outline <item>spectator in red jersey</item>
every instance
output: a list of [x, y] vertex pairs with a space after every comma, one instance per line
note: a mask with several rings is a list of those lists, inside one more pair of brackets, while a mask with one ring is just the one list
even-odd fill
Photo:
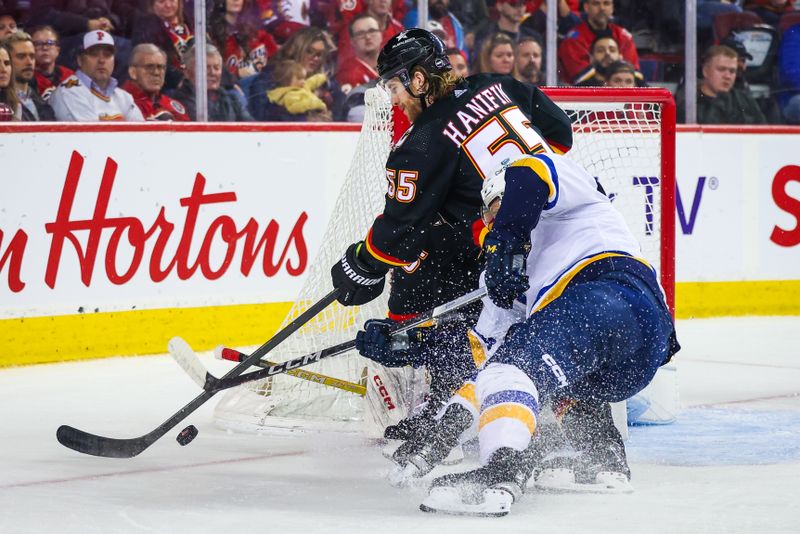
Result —
[[[404, 29], [404, 25], [392, 16], [392, 0], [364, 0], [365, 8], [364, 12], [373, 16], [378, 23], [381, 30], [381, 48], [392, 37]], [[342, 28], [337, 35], [338, 54], [338, 60], [341, 65], [343, 61], [350, 59], [354, 54], [353, 45], [349, 29], [349, 25], [357, 14], [349, 14], [348, 21]]]
[[167, 71], [165, 77], [165, 87], [169, 89], [177, 87], [184, 75], [184, 67], [183, 56], [193, 35], [191, 24], [184, 18], [183, 4], [182, 0], [147, 0], [147, 13], [137, 18], [133, 26], [132, 43], [136, 45], [144, 43], [154, 44], [167, 53]]
[[40, 26], [32, 29], [31, 34], [35, 51], [35, 75], [32, 85], [46, 102], [57, 86], [67, 78], [75, 73], [72, 70], [57, 63], [60, 53], [59, 38], [57, 33], [51, 26]]
[[747, 0], [744, 5], [744, 9], [753, 11], [760, 16], [763, 21], [768, 24], [773, 26], [777, 26], [781, 16], [785, 13], [793, 12], [795, 9], [793, 5], [794, 0]]
[[469, 69], [465, 53], [461, 50], [456, 48], [447, 48], [446, 53], [455, 73], [459, 76], [465, 78], [469, 75]]
[[[277, 52], [279, 46], [265, 30], [259, 28], [260, 20], [252, 0], [214, 0], [213, 9], [209, 21], [209, 31], [211, 40], [223, 54], [223, 59], [226, 71], [232, 76], [233, 82], [257, 74], [267, 64], [268, 58]], [[233, 84], [225, 82], [226, 87]]]
[[590, 52], [591, 46], [597, 38], [611, 36], [618, 43], [621, 56], [638, 70], [639, 66], [638, 54], [631, 35], [626, 29], [610, 22], [613, 15], [614, 7], [613, 0], [584, 0], [584, 11], [587, 19], [575, 27], [567, 36], [559, 47], [558, 54], [562, 79], [569, 83], [577, 77], [579, 73], [590, 65]]
[[23, 107], [23, 120], [34, 121], [56, 121], [53, 110], [32, 87], [35, 74], [35, 48], [30, 35], [19, 30], [2, 41], [10, 54], [15, 78], [17, 95]]
[[17, 31], [18, 27], [14, 15], [10, 12], [0, 11], [0, 41]]
[[22, 106], [17, 97], [12, 65], [10, 55], [6, 47], [0, 46], [0, 121], [18, 121], [22, 120]]
[[515, 58], [515, 78], [524, 83], [535, 86], [544, 85], [544, 79], [541, 67], [542, 67], [543, 49], [540, 41], [531, 36], [524, 36], [516, 43]]
[[336, 74], [336, 78], [342, 88], [343, 92], [347, 93], [353, 88], [377, 78], [378, 74], [376, 70], [378, 55], [381, 49], [381, 31], [377, 20], [371, 15], [366, 12], [355, 17], [350, 23], [349, 32], [353, 45], [354, 56], [339, 63], [339, 68]]
[[128, 71], [129, 79], [123, 84], [123, 88], [133, 96], [135, 103], [140, 110], [146, 121], [160, 120], [165, 121], [189, 121], [190, 119], [185, 108], [182, 103], [161, 93], [164, 86], [168, 61], [167, 54], [154, 44], [144, 43], [136, 46], [131, 53]]
[[489, 39], [485, 40], [478, 56], [477, 72], [482, 73], [493, 73], [505, 75], [512, 75], [514, 70], [515, 64], [513, 42], [509, 36], [503, 33], [497, 33]]

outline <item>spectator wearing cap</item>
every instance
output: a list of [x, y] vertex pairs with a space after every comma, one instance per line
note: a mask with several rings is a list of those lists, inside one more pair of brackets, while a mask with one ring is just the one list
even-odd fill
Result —
[[349, 25], [349, 33], [353, 47], [354, 55], [340, 63], [335, 76], [345, 94], [353, 88], [370, 81], [378, 77], [377, 68], [377, 59], [381, 49], [382, 33], [377, 20], [371, 15], [367, 13], [362, 13], [354, 18]]
[[35, 73], [35, 49], [30, 35], [19, 30], [2, 41], [10, 54], [15, 78], [17, 95], [23, 106], [24, 120], [33, 121], [56, 121], [53, 110], [33, 88]]
[[566, 37], [559, 47], [558, 54], [562, 79], [568, 82], [575, 80], [579, 73], [587, 68], [590, 64], [590, 52], [592, 44], [600, 37], [613, 37], [618, 44], [621, 57], [639, 70], [639, 57], [631, 33], [624, 28], [611, 22], [614, 11], [614, 5], [613, 0], [585, 0], [583, 5], [585, 20], [576, 26]]
[[[723, 45], [716, 45], [709, 48], [704, 55], [702, 63], [702, 79], [698, 86], [697, 109], [697, 121], [701, 124], [765, 124], [766, 119], [754, 98], [746, 91], [735, 87], [738, 56], [735, 50]], [[685, 116], [685, 97], [684, 88], [680, 88], [676, 97], [679, 116]]]
[[542, 85], [544, 82], [542, 71], [543, 48], [540, 42], [536, 38], [529, 36], [523, 36], [515, 45], [515, 78], [520, 81], [529, 85], [536, 86]]
[[[573, 83], [574, 85], [584, 87], [602, 87], [607, 85], [608, 74], [607, 70], [611, 64], [623, 61], [619, 46], [615, 39], [609, 36], [604, 36], [596, 39], [592, 45], [590, 51], [590, 65], [583, 71], [579, 73]], [[634, 74], [637, 86], [642, 87], [646, 86], [643, 75], [634, 69]]]
[[[215, 46], [208, 44], [206, 48], [207, 70], [207, 88], [208, 120], [213, 122], [252, 121], [253, 119], [237, 98], [233, 96], [222, 88], [222, 76], [223, 72], [222, 55]], [[179, 87], [169, 95], [183, 103], [191, 120], [197, 120], [196, 109], [196, 82], [195, 59], [196, 49], [193, 45], [185, 52], [184, 59], [186, 63], [186, 77], [179, 86]]]
[[[463, 26], [456, 16], [450, 10], [450, 0], [429, 0], [429, 19], [438, 22], [447, 36], [443, 40], [447, 49], [453, 47], [465, 50], [464, 31]], [[418, 10], [415, 8], [408, 11], [402, 23], [408, 28], [417, 27]]]
[[8, 11], [4, 11], [0, 10], [0, 41], [4, 39], [12, 34], [18, 30], [16, 20], [14, 14]]
[[57, 63], [60, 54], [59, 37], [56, 31], [51, 26], [40, 26], [32, 29], [31, 34], [35, 51], [35, 72], [34, 85], [37, 92], [47, 101], [57, 86], [67, 78], [74, 74], [73, 70]]
[[136, 46], [131, 53], [128, 72], [130, 78], [123, 84], [123, 88], [133, 96], [134, 101], [139, 108], [146, 121], [189, 121], [190, 119], [185, 108], [182, 103], [161, 93], [164, 86], [168, 60], [167, 53], [152, 43], [144, 43]]
[[78, 71], [61, 83], [51, 96], [50, 101], [57, 119], [63, 121], [144, 121], [143, 116], [128, 92], [120, 88], [116, 79], [112, 77], [115, 61], [115, 53], [114, 40], [110, 34], [101, 30], [87, 32], [83, 37], [82, 48], [78, 58]]

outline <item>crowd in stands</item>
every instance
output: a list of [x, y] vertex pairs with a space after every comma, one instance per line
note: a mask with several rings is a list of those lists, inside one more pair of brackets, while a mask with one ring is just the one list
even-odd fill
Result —
[[[45, 121], [196, 120], [196, 86], [193, 1], [181, 0], [0, 0], [0, 120]], [[417, 24], [416, 0], [207, 0], [207, 85], [209, 121], [362, 121], [365, 90], [376, 83], [378, 53], [390, 37]], [[698, 51], [697, 116], [698, 123], [764, 124], [777, 123], [800, 124], [800, 0], [697, 0]], [[557, 0], [558, 72], [559, 84], [588, 87], [667, 87], [676, 95], [680, 119], [685, 113], [683, 54], [685, 2], [654, 0]], [[535, 86], [544, 85], [547, 0], [429, 0], [429, 29], [441, 37], [456, 71], [462, 75], [484, 72], [506, 74]]]

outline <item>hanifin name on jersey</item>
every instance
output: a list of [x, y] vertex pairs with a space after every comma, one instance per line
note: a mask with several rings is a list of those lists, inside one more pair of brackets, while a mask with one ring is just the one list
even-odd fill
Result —
[[472, 131], [474, 126], [480, 124], [481, 120], [485, 117], [503, 106], [512, 102], [508, 96], [503, 90], [500, 83], [496, 83], [476, 93], [465, 105], [464, 108], [456, 112], [456, 115], [460, 121], [464, 131], [462, 131], [453, 121], [449, 121], [442, 133], [450, 139], [456, 146], [460, 148], [461, 144]]

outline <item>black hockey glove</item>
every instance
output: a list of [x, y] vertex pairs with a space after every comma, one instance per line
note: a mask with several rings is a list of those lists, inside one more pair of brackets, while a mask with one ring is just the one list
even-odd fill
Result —
[[331, 267], [331, 274], [333, 286], [341, 290], [338, 300], [341, 305], [348, 306], [363, 305], [378, 297], [383, 292], [385, 281], [385, 271], [381, 272], [372, 268], [358, 257], [358, 252], [364, 244], [360, 242], [350, 245], [341, 259]]
[[488, 295], [493, 303], [501, 308], [510, 309], [513, 305], [514, 300], [529, 289], [529, 283], [525, 268], [527, 255], [531, 245], [523, 243], [515, 243], [496, 239], [491, 233], [486, 236], [484, 243], [484, 249], [486, 257], [485, 280]]
[[418, 329], [412, 329], [403, 334], [392, 337], [389, 330], [398, 323], [390, 319], [374, 319], [366, 321], [364, 331], [359, 331], [356, 336], [356, 348], [362, 356], [370, 359], [386, 367], [399, 367], [407, 365], [420, 366], [420, 345], [419, 339], [420, 335]]

